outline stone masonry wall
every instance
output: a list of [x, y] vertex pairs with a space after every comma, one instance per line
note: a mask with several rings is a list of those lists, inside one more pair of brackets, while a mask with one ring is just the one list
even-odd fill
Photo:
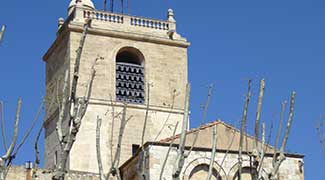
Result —
[[[6, 180], [26, 180], [26, 169], [22, 166], [14, 166], [12, 167], [11, 167], [7, 177]], [[96, 174], [89, 173], [75, 172], [69, 172], [68, 174], [67, 172], [66, 179], [69, 180], [99, 180], [99, 176]], [[50, 171], [42, 169], [39, 169], [38, 171], [36, 180], [48, 180], [52, 179], [52, 173], [50, 173]]]
[[[160, 174], [162, 165], [169, 147], [167, 146], [152, 145], [147, 148], [147, 150], [149, 153], [149, 168], [147, 169], [149, 177], [149, 179], [159, 179]], [[295, 157], [288, 157], [283, 163], [280, 167], [279, 176], [279, 180], [304, 180], [304, 170], [302, 164], [304, 159]], [[238, 169], [237, 167], [238, 157], [237, 152], [236, 154], [230, 153], [227, 157], [223, 164], [221, 164], [225, 154], [221, 152], [217, 152], [215, 160], [214, 167], [220, 174], [222, 179], [233, 179]], [[202, 151], [194, 150], [190, 155], [185, 162], [184, 167], [181, 173], [181, 179], [187, 180], [193, 171], [196, 166], [201, 165], [209, 165], [211, 157], [211, 151]], [[163, 177], [167, 180], [172, 178], [172, 174], [175, 161], [177, 154], [177, 150], [175, 146], [171, 151], [164, 172]], [[263, 165], [262, 174], [264, 179], [268, 179], [266, 174], [271, 171], [272, 163], [272, 157], [266, 157]], [[244, 160], [243, 167], [249, 167], [249, 157], [246, 155], [244, 155]], [[205, 179], [207, 177], [201, 177], [201, 179]]]
[[[110, 151], [110, 138], [112, 123], [112, 118], [111, 114], [113, 110], [111, 100], [115, 101], [115, 58], [118, 50], [124, 47], [132, 47], [138, 49], [144, 56], [145, 77], [146, 83], [152, 83], [150, 90], [150, 104], [148, 116], [148, 121], [145, 134], [145, 142], [162, 139], [172, 135], [172, 128], [166, 128], [162, 129], [163, 124], [168, 120], [167, 125], [174, 125], [177, 121], [181, 121], [183, 117], [182, 113], [182, 109], [184, 102], [184, 93], [187, 80], [187, 53], [185, 48], [181, 48], [144, 42], [140, 42], [116, 38], [106, 37], [101, 37], [89, 34], [87, 37], [81, 61], [80, 72], [81, 72], [79, 93], [82, 93], [89, 75], [91, 63], [99, 55], [104, 57], [104, 60], [98, 62], [96, 66], [97, 73], [93, 85], [91, 97], [91, 101], [84, 119], [76, 142], [71, 153], [70, 162], [70, 168], [74, 170], [97, 172], [97, 165], [95, 149], [95, 139], [96, 117], [99, 116], [103, 118], [102, 131], [102, 155], [105, 171], [109, 168], [111, 160]], [[142, 132], [146, 111], [146, 105], [133, 105], [129, 104], [127, 111], [127, 118], [132, 117], [128, 122], [124, 133], [121, 158], [121, 164], [132, 156], [132, 144], [140, 145]], [[115, 150], [120, 124], [120, 115], [114, 125], [113, 150]], [[71, 50], [77, 48], [80, 33], [72, 33], [71, 38]], [[115, 103], [115, 114], [122, 112], [122, 103]], [[173, 110], [171, 110], [174, 88], [179, 95], [175, 97]], [[73, 61], [75, 53], [71, 52]]]
[[[126, 47], [131, 48], [135, 48], [143, 54], [144, 58], [145, 83], [152, 84], [149, 95], [150, 101], [149, 110], [144, 142], [157, 140], [171, 136], [175, 124], [183, 119], [183, 109], [185, 89], [187, 82], [187, 47], [189, 44], [183, 39], [172, 40], [167, 34], [166, 30], [155, 29], [145, 30], [148, 27], [132, 26], [128, 26], [126, 21], [123, 25], [108, 25], [99, 20], [94, 19], [84, 44], [81, 60], [79, 82], [77, 89], [77, 96], [83, 96], [87, 82], [90, 76], [90, 69], [95, 59], [99, 56], [105, 58], [95, 63], [96, 75], [93, 83], [90, 102], [75, 143], [70, 154], [69, 168], [73, 170], [94, 172], [98, 171], [95, 147], [96, 120], [99, 115], [103, 120], [101, 131], [101, 144], [102, 158], [104, 165], [104, 170], [108, 171], [111, 161], [111, 157], [115, 152], [120, 124], [120, 114], [123, 104], [115, 101], [115, 59], [119, 50]], [[47, 54], [45, 60], [48, 66], [55, 63], [68, 65], [70, 69], [70, 77], [72, 77], [73, 68], [76, 56], [76, 51], [79, 45], [84, 21], [83, 13], [76, 13], [75, 19], [63, 25], [56, 41]], [[146, 111], [146, 104], [140, 105], [128, 104], [127, 109], [127, 118], [130, 118], [127, 124], [123, 138], [121, 159], [120, 164], [122, 164], [132, 156], [132, 144], [141, 145], [141, 137]], [[55, 159], [58, 158], [55, 154], [59, 155], [58, 140], [55, 129], [56, 123], [58, 116], [57, 106], [50, 114], [46, 129], [45, 155], [46, 163], [45, 168], [51, 168], [55, 166]], [[63, 68], [56, 68], [55, 71], [48, 73], [47, 77], [53, 76], [52, 74], [63, 77], [64, 73]], [[112, 122], [112, 106], [114, 108], [116, 119], [113, 127]], [[113, 143], [113, 150], [111, 153], [111, 139]], [[113, 129], [113, 139], [109, 138]], [[173, 93], [177, 94], [173, 101]], [[181, 131], [179, 126], [177, 132]], [[61, 38], [65, 36], [68, 38]]]

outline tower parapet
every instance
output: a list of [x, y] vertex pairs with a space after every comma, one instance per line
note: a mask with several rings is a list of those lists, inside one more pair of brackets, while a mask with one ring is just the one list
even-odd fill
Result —
[[[113, 13], [110, 12], [97, 10], [93, 8], [95, 6], [85, 5], [81, 3], [74, 5], [70, 5], [69, 10], [69, 16], [65, 22], [65, 24], [70, 24], [70, 28], [77, 28], [77, 26], [82, 27], [86, 19], [92, 19], [92, 31], [102, 33], [110, 31], [110, 34], [117, 36], [122, 36], [122, 33], [127, 33], [129, 36], [128, 38], [136, 38], [140, 35], [146, 35], [148, 40], [158, 41], [157, 38], [161, 38], [161, 43], [169, 43], [165, 40], [173, 40], [176, 44], [184, 46], [188, 46], [187, 40], [179, 35], [176, 30], [176, 21], [174, 17], [174, 13], [172, 9], [169, 9], [167, 15], [167, 20], [159, 20], [155, 19], [136, 16], [132, 16], [123, 14]], [[130, 36], [130, 32], [132, 35], [134, 36]]]

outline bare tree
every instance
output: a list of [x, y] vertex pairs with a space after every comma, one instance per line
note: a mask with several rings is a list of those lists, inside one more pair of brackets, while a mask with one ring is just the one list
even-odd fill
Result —
[[271, 180], [276, 180], [276, 177], [278, 173], [280, 167], [282, 163], [286, 158], [284, 153], [290, 132], [294, 115], [294, 108], [295, 104], [296, 92], [292, 92], [291, 96], [290, 103], [289, 115], [285, 132], [280, 149], [277, 153], [277, 155], [273, 160], [273, 169], [271, 173], [269, 175]]
[[[43, 108], [43, 101], [41, 104], [30, 126], [19, 143], [17, 143], [19, 121], [20, 117], [21, 106], [22, 102], [20, 97], [19, 97], [17, 106], [16, 115], [14, 123], [14, 131], [13, 138], [9, 147], [7, 149], [4, 144], [4, 148], [6, 151], [5, 155], [3, 155], [0, 159], [0, 180], [4, 180], [6, 177], [12, 165], [13, 161], [17, 156], [21, 148], [25, 143], [34, 128], [34, 127], [37, 123], [37, 121]], [[3, 133], [3, 137], [4, 141], [6, 141], [5, 137], [5, 133]], [[3, 125], [4, 127], [4, 123], [3, 121]]]
[[14, 128], [14, 132], [13, 137], [11, 143], [6, 152], [1, 158], [0, 156], [0, 180], [5, 180], [6, 178], [7, 172], [9, 171], [8, 164], [9, 166], [11, 162], [13, 157], [12, 156], [14, 149], [15, 148], [18, 135], [18, 129], [20, 116], [21, 106], [22, 100], [19, 98], [17, 106], [16, 114], [15, 119]]
[[[63, 99], [59, 119], [56, 128], [61, 148], [61, 156], [52, 179], [59, 180], [63, 180], [66, 172], [66, 166], [67, 160], [73, 145], [75, 141], [83, 118], [86, 112], [88, 105], [91, 92], [92, 85], [96, 71], [95, 69], [95, 65], [98, 59], [104, 59], [100, 57], [96, 58], [91, 68], [90, 78], [87, 83], [85, 94], [81, 97], [77, 97], [77, 88], [79, 76], [79, 69], [81, 57], [82, 52], [86, 37], [91, 23], [91, 19], [87, 19], [84, 27], [78, 50], [77, 51], [77, 55], [74, 67], [73, 77], [72, 81], [71, 90], [68, 103], [66, 105], [66, 100]], [[69, 132], [68, 130], [64, 136], [63, 131], [62, 125], [65, 112], [69, 112], [67, 117], [69, 124]], [[66, 75], [64, 85], [64, 90], [68, 85], [67, 76]]]
[[187, 84], [186, 88], [186, 92], [184, 106], [184, 113], [182, 125], [182, 129], [180, 141], [175, 165], [174, 166], [173, 175], [173, 179], [178, 180], [179, 178], [179, 176], [183, 167], [186, 156], [185, 153], [185, 149], [186, 133], [188, 125], [189, 112], [189, 108], [190, 92], [191, 88], [190, 84]]
[[[262, 106], [262, 102], [264, 94], [265, 85], [264, 78], [260, 82], [260, 89], [259, 93], [255, 124], [255, 129], [253, 149], [251, 155], [248, 151], [247, 144], [247, 139], [246, 142], [246, 149], [247, 153], [251, 160], [250, 167], [252, 171], [251, 173], [253, 180], [257, 179], [261, 177], [260, 173], [262, 168], [264, 159], [268, 149], [270, 140], [272, 135], [273, 123], [271, 126], [267, 142], [265, 140], [265, 132], [266, 130], [264, 122], [260, 128], [260, 123]], [[271, 180], [276, 179], [280, 166], [285, 159], [284, 151], [286, 146], [290, 131], [294, 113], [294, 108], [296, 92], [292, 92], [290, 104], [290, 108], [289, 117], [285, 133], [280, 150], [275, 149], [275, 154], [273, 160], [273, 166], [272, 170], [269, 174], [269, 177]], [[243, 141], [245, 128], [247, 120], [247, 112], [249, 101], [251, 95], [250, 88], [251, 81], [249, 81], [248, 86], [248, 93], [247, 93], [243, 116], [241, 123], [240, 134], [239, 150], [238, 157], [238, 179], [241, 180], [243, 157], [242, 159]], [[280, 122], [276, 139], [276, 147], [279, 142], [280, 135], [281, 133], [282, 123], [285, 111], [285, 103], [282, 103], [280, 119]], [[259, 129], [262, 128], [262, 139], [260, 143], [259, 136]]]

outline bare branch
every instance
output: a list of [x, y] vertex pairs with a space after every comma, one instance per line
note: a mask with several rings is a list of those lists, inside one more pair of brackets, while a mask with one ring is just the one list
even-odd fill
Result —
[[96, 135], [96, 150], [98, 166], [99, 172], [100, 180], [104, 180], [106, 179], [103, 171], [103, 168], [101, 156], [101, 150], [100, 141], [101, 137], [100, 135], [101, 131], [100, 128], [101, 130], [102, 119], [98, 116], [97, 117]]
[[12, 153], [14, 150], [14, 148], [16, 144], [18, 133], [18, 129], [20, 116], [21, 106], [22, 102], [20, 97], [18, 100], [18, 101], [16, 113], [14, 128], [14, 132], [13, 137], [11, 144], [8, 149], [6, 153], [2, 158], [3, 159], [7, 159], [11, 158]]
[[273, 166], [273, 169], [270, 175], [270, 179], [272, 180], [276, 178], [276, 176], [278, 173], [279, 168], [282, 163], [286, 158], [284, 152], [287, 142], [291, 127], [294, 115], [294, 108], [295, 102], [296, 92], [292, 92], [291, 96], [290, 105], [289, 115], [286, 129], [285, 133], [280, 150], [280, 154]]
[[125, 104], [124, 103], [122, 116], [120, 124], [120, 129], [118, 139], [117, 148], [115, 154], [113, 163], [111, 165], [110, 171], [106, 179], [108, 179], [110, 178], [110, 174], [115, 175], [117, 175], [117, 178], [120, 178], [119, 169], [118, 169], [120, 158], [122, 142], [124, 132], [126, 125], [126, 124], [128, 120], [126, 120], [127, 104]]
[[0, 112], [1, 124], [1, 130], [3, 142], [4, 149], [7, 150], [6, 136], [5, 129], [5, 125], [4, 110], [4, 104], [1, 100], [0, 103], [0, 110], [1, 114]]
[[260, 153], [263, 153], [263, 150], [265, 146], [265, 132], [266, 130], [265, 123], [262, 123], [262, 141], [261, 148], [262, 152]]
[[210, 162], [209, 169], [208, 173], [207, 180], [211, 180], [213, 169], [215, 159], [217, 144], [218, 137], [217, 132], [217, 125], [215, 125], [213, 129], [213, 141], [212, 152]]
[[[40, 163], [39, 151], [38, 146], [38, 142], [40, 137], [46, 121], [46, 117], [45, 116], [40, 127], [37, 134], [36, 138], [34, 142], [35, 159], [35, 162], [32, 175], [32, 179], [36, 179], [37, 177], [37, 173], [38, 167]], [[45, 111], [45, 115], [47, 115], [51, 109], [54, 103], [54, 99], [56, 98], [52, 97], [46, 112]]]
[[175, 100], [176, 94], [175, 95], [176, 91], [177, 90], [174, 90], [172, 96], [172, 103], [170, 107], [170, 109], [168, 113], [168, 115], [165, 121], [164, 122], [164, 123], [158, 134], [156, 136], [154, 140], [155, 141], [157, 141], [158, 137], [160, 136], [167, 124], [170, 118], [172, 110], [174, 109]]
[[1, 28], [0, 33], [0, 43], [1, 43], [4, 36], [5, 30], [6, 30], [6, 26], [3, 25]]
[[185, 152], [186, 130], [187, 132], [189, 113], [189, 108], [190, 92], [191, 88], [190, 84], [187, 84], [186, 89], [186, 93], [184, 105], [184, 113], [182, 125], [182, 129], [181, 136], [178, 149], [178, 153], [175, 164], [173, 174], [173, 178], [178, 179], [179, 179], [179, 176], [184, 164], [185, 158], [186, 158], [184, 154]]
[[244, 108], [241, 124], [240, 133], [239, 151], [238, 158], [238, 163], [239, 167], [238, 174], [238, 180], [241, 180], [242, 168], [243, 159], [242, 156], [243, 146], [243, 142], [245, 127], [247, 119], [247, 115], [248, 111], [249, 103], [251, 95], [251, 80], [249, 80], [248, 83], [248, 91], [246, 97]]
[[260, 87], [258, 100], [258, 104], [256, 113], [255, 130], [255, 135], [254, 150], [253, 154], [256, 156], [258, 156], [258, 145], [259, 133], [260, 123], [261, 113], [263, 101], [265, 85], [265, 81], [263, 78], [260, 82]]
[[273, 158], [273, 163], [272, 161], [273, 165], [274, 165], [276, 161], [276, 155], [278, 150], [278, 146], [281, 134], [282, 128], [282, 126], [283, 122], [286, 109], [286, 106], [287, 102], [285, 101], [284, 100], [281, 104], [281, 108], [280, 119], [277, 132], [276, 138], [274, 151]]
[[[173, 138], [171, 142], [169, 146], [169, 148], [167, 152], [163, 163], [162, 166], [160, 174], [160, 176], [159, 180], [162, 180], [163, 175], [167, 161], [171, 150], [175, 140], [175, 138]], [[177, 122], [174, 129], [173, 133], [173, 137], [176, 135], [176, 132], [179, 122]]]
[[92, 21], [91, 19], [87, 19], [85, 24], [84, 27], [81, 39], [79, 45], [79, 46], [76, 52], [77, 52], [77, 55], [74, 67], [74, 71], [72, 84], [71, 89], [71, 96], [70, 98], [72, 103], [74, 104], [78, 103], [76, 101], [76, 97], [77, 87], [79, 76], [79, 69], [81, 57], [85, 41], [86, 37], [88, 33], [88, 29], [90, 28], [90, 25]]
[[292, 123], [294, 115], [294, 108], [295, 102], [296, 92], [292, 92], [290, 104], [289, 116], [286, 129], [284, 138], [282, 142], [282, 145], [280, 149], [281, 152], [284, 152], [287, 142], [291, 128]]
[[[201, 126], [205, 123], [207, 115], [208, 109], [211, 99], [213, 87], [213, 85], [212, 83], [209, 87], [207, 100], [203, 108], [203, 112], [200, 126]], [[188, 154], [186, 155], [189, 156], [193, 149], [195, 145], [198, 138], [198, 136], [200, 132], [200, 127], [199, 129], [195, 134], [195, 136], [192, 144]]]
[[29, 136], [31, 132], [34, 128], [39, 118], [39, 116], [44, 107], [44, 100], [43, 100], [39, 107], [39, 108], [35, 116], [31, 126], [23, 137], [23, 138], [15, 150], [14, 154], [12, 155], [15, 157], [22, 146], [25, 142]]
[[[273, 122], [272, 122], [268, 136], [267, 142], [265, 146], [263, 146], [262, 150], [263, 150], [262, 152], [261, 161], [260, 161], [257, 173], [258, 178], [262, 177], [260, 175], [260, 173], [264, 162], [265, 156], [266, 152], [267, 153], [271, 139], [273, 130]], [[265, 126], [264, 128], [264, 135], [265, 133]]]
[[[230, 143], [225, 154], [221, 163], [220, 162], [220, 167], [223, 167], [223, 163], [224, 163], [229, 153], [234, 141], [236, 135], [236, 131], [234, 129], [233, 134], [233, 135]], [[220, 174], [221, 173], [218, 173], [216, 179], [217, 180], [219, 180]]]
[[4, 155], [1, 157], [0, 158], [0, 180], [5, 180], [11, 166], [12, 161], [14, 157], [12, 156], [13, 152], [16, 145], [17, 138], [18, 134], [18, 129], [20, 116], [21, 104], [21, 98], [18, 99], [18, 100], [16, 113], [14, 125], [14, 132], [11, 144]]
[[109, 99], [111, 99], [112, 115], [112, 123], [111, 128], [110, 143], [110, 153], [111, 161], [111, 165], [113, 165], [113, 137], [114, 133], [115, 121], [115, 104], [113, 102], [112, 97]]
[[144, 141], [146, 129], [148, 117], [149, 110], [150, 100], [150, 85], [148, 82], [147, 87], [147, 103], [145, 115], [144, 123], [142, 131], [141, 143], [141, 147], [143, 151], [143, 149]]
[[69, 71], [68, 68], [65, 72], [65, 75], [63, 85], [63, 92], [61, 108], [59, 114], [59, 118], [56, 125], [57, 135], [58, 133], [59, 142], [62, 142], [63, 140], [63, 132], [62, 127], [63, 121], [66, 111], [67, 98], [65, 96], [67, 93], [69, 81]]

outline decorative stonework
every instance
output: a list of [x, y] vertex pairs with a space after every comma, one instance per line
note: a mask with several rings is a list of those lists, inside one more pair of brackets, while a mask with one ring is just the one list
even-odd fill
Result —
[[[186, 167], [184, 167], [183, 176], [183, 180], [190, 180], [191, 174], [195, 168], [203, 164], [209, 166], [211, 158], [207, 157], [199, 157], [192, 161], [193, 162], [188, 163]], [[227, 176], [226, 173], [222, 167], [215, 161], [214, 164], [213, 169], [219, 173], [221, 178], [223, 179]]]

